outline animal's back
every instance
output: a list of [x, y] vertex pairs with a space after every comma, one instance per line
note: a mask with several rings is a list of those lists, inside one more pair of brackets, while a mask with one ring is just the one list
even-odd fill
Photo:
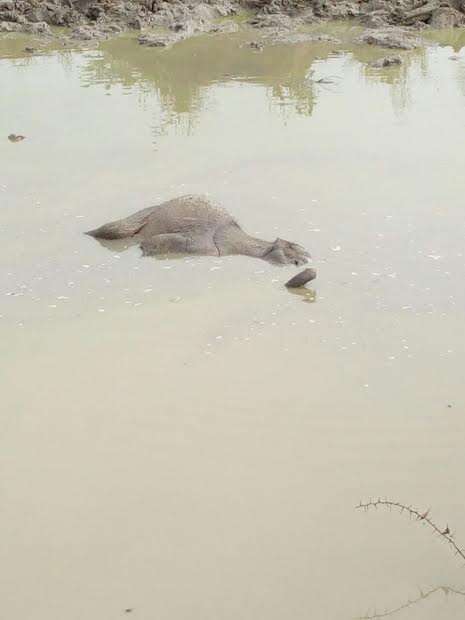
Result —
[[92, 236], [103, 239], [119, 239], [133, 236], [139, 234], [144, 240], [160, 234], [184, 233], [188, 236], [213, 236], [217, 230], [231, 224], [237, 225], [233, 219], [226, 210], [218, 206], [202, 196], [188, 195], [165, 202], [159, 205], [143, 209], [125, 218], [107, 223], [86, 233]]
[[178, 233], [193, 234], [211, 232], [212, 234], [218, 229], [235, 221], [226, 210], [201, 196], [189, 195], [170, 200], [155, 207], [148, 217], [146, 222], [140, 231], [141, 236], [145, 238], [160, 234]]

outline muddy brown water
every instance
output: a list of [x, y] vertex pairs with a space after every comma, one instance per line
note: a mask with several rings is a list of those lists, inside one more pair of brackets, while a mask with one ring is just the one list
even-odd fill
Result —
[[[130, 614], [135, 618], [172, 620], [347, 619], [400, 606], [442, 585], [465, 592], [463, 565], [442, 543], [404, 515], [379, 510], [366, 514], [353, 508], [362, 499], [385, 496], [426, 509], [465, 546], [464, 472], [465, 234], [464, 204], [465, 38], [459, 31], [431, 36], [441, 44], [406, 54], [403, 66], [374, 71], [365, 65], [382, 51], [334, 44], [271, 47], [260, 53], [242, 45], [247, 35], [198, 37], [165, 51], [143, 49], [128, 37], [85, 51], [45, 49], [37, 56], [22, 52], [29, 39], [1, 38], [0, 195], [1, 434], [0, 439], [1, 542], [1, 615], [10, 620], [108, 620]], [[282, 285], [297, 271], [242, 257], [161, 260], [141, 258], [137, 247], [100, 244], [82, 232], [152, 203], [190, 192], [211, 194], [233, 213], [247, 231], [271, 239], [278, 235], [307, 246], [319, 274], [309, 291], [290, 292]], [[465, 595], [437, 591], [392, 617], [414, 619], [463, 618]], [[27, 137], [14, 145], [6, 138], [13, 132]], [[340, 26], [337, 34], [349, 35], [351, 26]], [[334, 84], [314, 83], [328, 77]]]

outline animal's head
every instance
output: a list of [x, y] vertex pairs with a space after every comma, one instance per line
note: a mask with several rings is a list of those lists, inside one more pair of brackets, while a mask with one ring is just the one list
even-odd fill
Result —
[[306, 264], [311, 256], [302, 246], [279, 238], [277, 238], [273, 243], [271, 249], [265, 254], [264, 258], [269, 261], [275, 264], [295, 264], [296, 266], [300, 266]]

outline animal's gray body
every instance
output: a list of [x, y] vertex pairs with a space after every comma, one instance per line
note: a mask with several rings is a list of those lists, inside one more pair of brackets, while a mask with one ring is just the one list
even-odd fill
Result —
[[309, 253], [299, 245], [280, 239], [270, 242], [255, 238], [244, 232], [239, 225], [226, 210], [213, 204], [207, 199], [201, 196], [184, 196], [163, 203], [157, 206], [146, 208], [124, 219], [108, 223], [86, 234], [103, 239], [120, 239], [130, 237], [138, 238], [144, 255], [163, 255], [171, 253], [189, 255], [194, 254], [219, 256], [239, 254], [260, 258], [276, 264], [289, 264], [302, 265], [308, 261]]

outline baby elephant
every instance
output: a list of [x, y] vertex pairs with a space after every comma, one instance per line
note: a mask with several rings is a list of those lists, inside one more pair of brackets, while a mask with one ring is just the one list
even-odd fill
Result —
[[139, 211], [127, 218], [108, 223], [96, 229], [85, 233], [100, 239], [119, 239], [133, 237], [138, 239], [144, 255], [162, 255], [171, 254], [224, 256], [229, 255], [243, 255], [260, 258], [275, 264], [294, 264], [298, 266], [307, 263], [310, 254], [300, 245], [280, 239], [270, 242], [255, 238], [245, 233], [239, 225], [226, 210], [213, 204], [206, 198], [199, 196], [184, 196]]

